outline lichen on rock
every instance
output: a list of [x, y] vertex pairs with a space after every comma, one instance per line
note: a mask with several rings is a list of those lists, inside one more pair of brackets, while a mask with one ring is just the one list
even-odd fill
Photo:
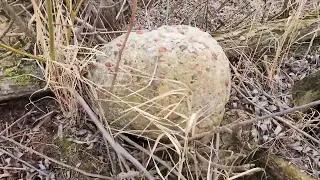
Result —
[[33, 93], [41, 89], [44, 86], [39, 78], [43, 78], [43, 77], [39, 68], [35, 62], [31, 62], [22, 61], [21, 57], [16, 57], [14, 54], [5, 58], [1, 59], [0, 64], [0, 101], [4, 101], [19, 97], [31, 95]]
[[[118, 54], [125, 37], [125, 35], [120, 36], [101, 48], [102, 54], [97, 54], [96, 61], [89, 74], [88, 78], [100, 88], [105, 90], [97, 90], [103, 108], [106, 116], [112, 127], [136, 134], [142, 133], [150, 138], [155, 138], [164, 131], [171, 133], [180, 133], [182, 136], [188, 126], [195, 127], [193, 132], [197, 134], [206, 131], [211, 130], [214, 126], [219, 125], [223, 117], [225, 110], [225, 105], [229, 100], [231, 81], [229, 66], [229, 62], [223, 50], [216, 40], [207, 33], [195, 27], [183, 25], [175, 25], [171, 26], [163, 26], [155, 30], [131, 32], [122, 55], [119, 72], [117, 76], [116, 83], [114, 87], [113, 96], [107, 96], [104, 92], [110, 88], [114, 75]], [[193, 113], [197, 113], [197, 118], [190, 118]]]

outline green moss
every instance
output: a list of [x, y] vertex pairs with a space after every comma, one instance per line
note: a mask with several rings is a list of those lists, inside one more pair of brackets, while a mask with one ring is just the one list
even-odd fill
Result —
[[73, 144], [72, 142], [65, 139], [63, 139], [61, 140], [56, 143], [57, 145], [60, 149], [62, 156], [63, 159], [65, 159], [69, 157], [69, 156], [73, 154], [72, 149], [72, 144]]
[[94, 164], [94, 162], [90, 162], [90, 161], [86, 163], [84, 163], [82, 168], [87, 172], [95, 172], [96, 168], [97, 170], [97, 166], [98, 165]]
[[21, 69], [17, 67], [12, 67], [4, 69], [3, 74], [3, 75], [5, 78], [9, 78], [13, 80], [13, 82], [17, 85], [23, 85], [36, 82], [36, 78], [35, 78], [31, 76], [26, 74], [29, 72], [25, 72]]

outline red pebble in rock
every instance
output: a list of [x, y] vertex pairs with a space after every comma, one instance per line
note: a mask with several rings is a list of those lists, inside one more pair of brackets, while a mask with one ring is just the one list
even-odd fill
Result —
[[111, 68], [112, 66], [113, 65], [109, 62], [106, 62], [105, 65], [107, 68]]
[[139, 26], [137, 31], [135, 32], [139, 35], [143, 34], [143, 31], [141, 26]]
[[160, 50], [158, 51], [162, 53], [167, 51], [167, 48], [165, 47], [161, 47], [158, 49]]
[[89, 65], [95, 68], [97, 67], [97, 64], [95, 62], [91, 62]]
[[214, 53], [212, 53], [212, 58], [213, 60], [217, 60], [217, 55]]
[[119, 47], [123, 44], [121, 42], [117, 42], [116, 45], [117, 46]]
[[229, 81], [225, 81], [225, 86], [228, 87], [229, 85]]
[[160, 79], [164, 79], [166, 77], [162, 75], [159, 76]]

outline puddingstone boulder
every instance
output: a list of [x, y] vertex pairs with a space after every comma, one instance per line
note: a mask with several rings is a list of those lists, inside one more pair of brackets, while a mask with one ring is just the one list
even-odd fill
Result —
[[[119, 70], [113, 92], [113, 95], [108, 95], [107, 91], [110, 90], [111, 83], [114, 76], [115, 68], [118, 57], [118, 53], [125, 38], [125, 34], [120, 36], [104, 46], [101, 51], [103, 52], [96, 55], [96, 62], [94, 62], [89, 74], [88, 79], [95, 83], [101, 89], [96, 91], [111, 127], [120, 130], [148, 137], [154, 139], [161, 133], [165, 131], [169, 133], [179, 134], [183, 136], [185, 132], [191, 132], [195, 134], [211, 130], [215, 126], [219, 125], [223, 117], [225, 110], [225, 106], [229, 99], [231, 82], [231, 78], [229, 66], [229, 62], [223, 50], [213, 37], [197, 28], [184, 25], [175, 25], [171, 26], [163, 26], [155, 30], [131, 32], [122, 55]], [[194, 118], [193, 113], [198, 115]]]

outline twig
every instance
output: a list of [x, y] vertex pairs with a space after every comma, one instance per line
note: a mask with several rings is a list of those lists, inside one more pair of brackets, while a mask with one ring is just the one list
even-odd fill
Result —
[[12, 21], [11, 20], [9, 24], [3, 31], [1, 35], [0, 33], [0, 40], [5, 36], [12, 26], [14, 22]]
[[17, 142], [14, 140], [6, 137], [2, 135], [0, 135], [0, 138], [4, 140], [8, 141], [20, 147], [21, 148], [26, 150], [43, 158], [48, 159], [48, 160], [57, 164], [61, 166], [72, 170], [80, 173], [86, 176], [98, 178], [105, 179], [114, 179], [109, 177], [96, 174], [89, 173], [77, 168], [66, 164], [56, 160], [43, 154], [32, 149], [26, 146], [21, 144], [22, 143]]
[[126, 0], [123, 0], [123, 2], [118, 13], [119, 14], [117, 14], [115, 19], [118, 20], [119, 17], [123, 10], [124, 6], [126, 2]]
[[33, 8], [33, 4], [31, 3], [26, 7], [25, 8], [22, 4], [21, 6], [23, 7], [23, 10], [16, 14], [18, 15], [18, 16], [24, 13], [24, 12], [28, 12], [26, 13], [31, 14], [26, 10], [29, 10]]
[[[81, 19], [77, 17], [75, 17], [75, 20], [79, 23], [84, 24], [90, 31], [95, 32], [95, 30], [93, 26], [92, 26], [88, 23]], [[98, 42], [104, 44], [108, 42], [102, 38], [98, 33], [95, 37]]]
[[96, 115], [91, 109], [85, 101], [79, 94], [75, 92], [75, 95], [79, 102], [90, 117], [93, 122], [97, 127], [102, 134], [103, 136], [108, 142], [113, 149], [125, 157], [133, 163], [137, 168], [143, 172], [148, 179], [153, 180], [155, 179], [150, 175], [150, 174], [143, 166], [143, 165], [132, 156], [121, 146], [116, 142], [114, 140], [104, 127], [104, 125], [99, 121], [97, 116]]
[[118, 179], [131, 179], [137, 176], [140, 176], [141, 174], [141, 172], [135, 171], [130, 171], [125, 173], [123, 172], [122, 172], [119, 174], [117, 176]]
[[[317, 143], [320, 144], [320, 140], [318, 140], [305, 132], [301, 130], [285, 120], [277, 116], [279, 116], [284, 115], [292, 112], [301, 110], [315, 106], [320, 104], [320, 100], [319, 100], [307, 104], [288, 109], [284, 111], [274, 113], [270, 113], [270, 112], [265, 110], [266, 112], [271, 114], [255, 118], [249, 119], [251, 120], [244, 121], [229, 125], [227, 125], [219, 127], [215, 127], [210, 131], [204, 132], [188, 138], [189, 141], [198, 139], [202, 138], [206, 136], [211, 136], [216, 133], [221, 133], [223, 132], [228, 133], [232, 133], [232, 130], [240, 126], [245, 126], [253, 123], [254, 122], [262, 120], [269, 118], [275, 118], [285, 124], [299, 132], [312, 140]], [[170, 147], [170, 148], [174, 146], [171, 144], [161, 147], [155, 149], [155, 151], [159, 151], [164, 150]], [[184, 139], [178, 142], [180, 143], [184, 143]], [[264, 109], [258, 106], [256, 107], [258, 107], [263, 110]], [[250, 102], [249, 98], [247, 100]]]
[[[118, 135], [122, 138], [122, 139], [126, 141], [141, 151], [149, 155], [150, 156], [151, 156], [157, 161], [163, 165], [171, 171], [178, 177], [180, 176], [180, 174], [167, 163], [155, 155], [151, 153], [147, 150], [136, 143], [125, 136], [121, 134]], [[186, 180], [184, 176], [181, 175], [181, 179]]]
[[24, 32], [30, 37], [34, 40], [36, 40], [36, 35], [33, 31], [29, 30], [22, 20], [21, 19], [9, 4], [4, 0], [0, 0], [0, 5], [8, 14], [14, 22], [18, 25], [20, 29]]
[[12, 37], [21, 36], [25, 36], [26, 34], [22, 32], [23, 33], [7, 33], [6, 32], [5, 37]]
[[320, 104], [320, 100], [316, 101], [303, 105], [291, 108], [288, 109], [280, 112], [272, 113], [262, 107], [259, 106], [254, 103], [249, 99], [242, 93], [236, 88], [235, 88], [238, 93], [242, 96], [248, 101], [252, 104], [256, 106], [260, 109], [269, 114], [264, 116], [254, 118], [251, 120], [249, 120], [241, 122], [235, 124], [230, 127], [231, 129], [240, 126], [244, 126], [250, 124], [251, 124], [256, 121], [258, 121], [269, 118], [274, 118], [279, 121], [285, 124], [291, 128], [315, 142], [320, 145], [320, 140], [317, 139], [313, 137], [307, 133], [303, 131], [286, 120], [282, 118], [278, 117], [279, 116], [283, 115], [296, 111], [302, 110], [319, 105]]
[[0, 147], [0, 152], [1, 152], [8, 155], [9, 156], [14, 159], [20, 162], [33, 169], [40, 173], [40, 174], [44, 175], [48, 176], [46, 175], [49, 175], [35, 167], [29, 163], [17, 157], [5, 150], [1, 148]]
[[263, 171], [265, 171], [261, 168], [255, 168], [251, 169], [242, 173], [240, 173], [230, 178], [227, 179], [230, 180], [236, 179], [243, 176], [248, 175], [250, 175], [256, 172]]
[[[216, 133], [216, 139], [215, 147], [216, 157], [215, 155], [213, 160], [215, 164], [216, 163], [217, 163], [219, 158], [219, 154], [220, 140], [220, 133]], [[214, 180], [218, 180], [218, 175], [217, 166], [215, 166], [214, 169]], [[213, 145], [213, 142], [212, 143]]]
[[[88, 35], [103, 34], [119, 34], [117, 33], [122, 34], [123, 34], [127, 32], [128, 31], [96, 31], [92, 32], [83, 32], [79, 34], [82, 35]], [[131, 30], [131, 32], [135, 32], [138, 30]]]
[[196, 151], [196, 155], [200, 160], [202, 162], [206, 165], [212, 164], [213, 169], [214, 168], [217, 168], [223, 170], [230, 170], [241, 171], [245, 171], [249, 169], [252, 165], [251, 164], [239, 166], [231, 166], [221, 165], [214, 162], [208, 160], [200, 154], [197, 152]]
[[122, 53], [124, 49], [129, 36], [134, 26], [135, 22], [135, 17], [137, 9], [137, 0], [133, 0], [132, 11], [130, 22], [129, 28], [127, 33], [126, 34], [124, 41], [118, 53], [118, 57], [117, 62], [115, 68], [115, 74], [112, 80], [110, 89], [110, 93], [114, 92], [113, 91], [113, 90], [117, 76], [119, 69], [119, 67], [121, 59]]
[[108, 157], [111, 167], [111, 171], [114, 176], [116, 174], [115, 161], [114, 163], [112, 156], [111, 158], [110, 148], [109, 150], [110, 146], [107, 145], [107, 140], [104, 139], [106, 146], [107, 153]]
[[[223, 127], [213, 127], [211, 131], [208, 131], [203, 133], [197, 134], [193, 136], [188, 138], [188, 141], [191, 141], [202, 138], [206, 136], [210, 136], [216, 133], [219, 133], [226, 132], [230, 134], [232, 133], [232, 130], [226, 126], [221, 126]], [[155, 152], [165, 150], [165, 149], [174, 147], [174, 145], [172, 144], [166, 144], [165, 146], [161, 147], [155, 149]], [[185, 140], [180, 140], [179, 143], [184, 144]]]
[[31, 113], [33, 109], [30, 110], [30, 111], [25, 114], [21, 117], [11, 124], [9, 125], [11, 126], [6, 127], [2, 132], [1, 130], [0, 135], [2, 135], [13, 126], [22, 120], [24, 120], [24, 118], [31, 114]]
[[0, 42], [0, 47], [1, 47], [8, 50], [20, 55], [29, 57], [30, 58], [43, 62], [47, 62], [46, 61], [44, 58], [30, 54], [26, 53], [27, 52], [20, 51], [14, 48], [1, 43]]
[[205, 31], [209, 30], [208, 29], [208, 16], [209, 12], [208, 14], [209, 9], [208, 11], [209, 3], [209, 2], [210, 1], [206, 0], [205, 14]]
[[41, 126], [49, 120], [50, 120], [50, 118], [57, 112], [54, 110], [52, 111], [51, 111], [40, 117], [33, 121], [35, 122], [32, 124], [32, 126], [35, 125], [32, 129], [34, 131], [39, 131], [40, 126]]

